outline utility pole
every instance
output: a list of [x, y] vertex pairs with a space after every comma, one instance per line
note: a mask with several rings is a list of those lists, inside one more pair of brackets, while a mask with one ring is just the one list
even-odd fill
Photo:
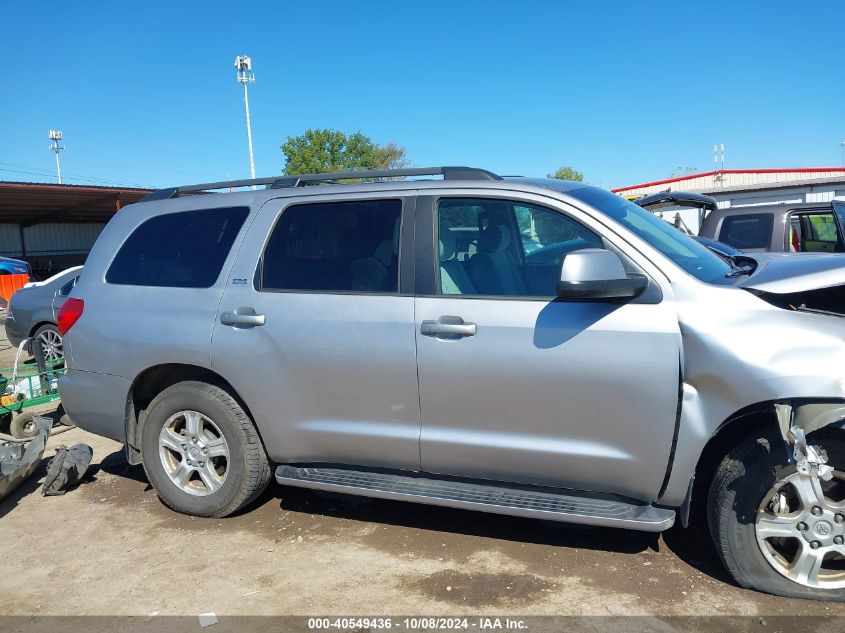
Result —
[[[714, 164], [715, 168], [714, 181], [714, 186], [721, 184], [724, 179], [725, 147], [723, 143], [722, 144], [714, 144]], [[721, 148], [721, 166], [719, 160], [719, 151]]]
[[843, 140], [840, 144], [840, 145], [842, 149], [842, 166], [845, 167], [845, 140]]
[[57, 178], [58, 184], [62, 184], [60, 157], [60, 151], [65, 150], [64, 146], [60, 145], [60, 141], [62, 140], [62, 131], [58, 130], [49, 130], [48, 136], [51, 142], [50, 149], [55, 153], [57, 172]]
[[234, 64], [237, 70], [237, 81], [243, 86], [245, 107], [249, 154], [250, 174], [251, 178], [255, 179], [255, 174], [253, 150], [248, 92], [248, 85], [255, 82], [255, 77], [252, 68], [251, 58], [248, 56], [237, 56]]

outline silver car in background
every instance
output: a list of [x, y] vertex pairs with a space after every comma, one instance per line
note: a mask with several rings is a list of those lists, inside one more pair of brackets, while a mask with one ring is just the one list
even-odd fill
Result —
[[[94, 244], [83, 275], [58, 314], [69, 366], [59, 384], [65, 408], [81, 428], [124, 442], [130, 463], [141, 464], [162, 501], [177, 511], [208, 517], [227, 516], [253, 501], [274, 477], [286, 485], [543, 519], [657, 532], [679, 523], [706, 522], [725, 567], [740, 585], [789, 596], [845, 600], [845, 269], [836, 257], [782, 257], [739, 268], [618, 195], [579, 182], [511, 177], [464, 167], [437, 167], [215, 183], [159, 191], [115, 215]], [[183, 196], [179, 194], [250, 185], [270, 185], [243, 192]], [[397, 180], [439, 174], [443, 180]]]
[[13, 347], [18, 347], [23, 340], [32, 337], [39, 339], [47, 361], [54, 360], [64, 355], [62, 339], [57, 326], [57, 316], [60, 308], [80, 277], [82, 266], [76, 266], [61, 272], [44, 281], [30, 283], [12, 295], [4, 325], [7, 338]]

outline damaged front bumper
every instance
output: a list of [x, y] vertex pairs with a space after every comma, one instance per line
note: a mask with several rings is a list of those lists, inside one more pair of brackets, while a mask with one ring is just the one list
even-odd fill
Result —
[[776, 403], [775, 408], [780, 432], [787, 447], [788, 453], [798, 472], [803, 476], [829, 481], [833, 475], [833, 467], [829, 465], [826, 451], [818, 445], [808, 444], [806, 436], [825, 427], [845, 428], [845, 402], [823, 403], [815, 402], [795, 405], [791, 403]]

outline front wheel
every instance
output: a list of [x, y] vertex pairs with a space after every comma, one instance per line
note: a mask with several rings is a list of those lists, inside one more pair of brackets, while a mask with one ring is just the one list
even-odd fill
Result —
[[821, 431], [809, 436], [808, 442], [820, 445], [828, 453], [828, 463], [835, 468], [832, 480], [824, 481], [801, 474], [787, 461], [787, 450], [779, 437], [751, 437], [738, 444], [722, 462], [711, 484], [708, 500], [709, 527], [718, 552], [726, 568], [741, 586], [789, 597], [845, 601], [845, 444], [840, 433]]
[[142, 462], [149, 480], [164, 503], [176, 511], [201, 517], [224, 517], [236, 511], [253, 500], [263, 491], [270, 479], [270, 467], [260, 439], [252, 422], [234, 398], [221, 387], [187, 380], [165, 389], [150, 403], [142, 430]]

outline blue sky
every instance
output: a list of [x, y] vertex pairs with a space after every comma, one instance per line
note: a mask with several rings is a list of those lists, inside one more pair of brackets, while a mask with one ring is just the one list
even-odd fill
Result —
[[0, 180], [51, 181], [55, 166], [47, 137], [48, 128], [63, 129], [67, 149], [62, 155], [66, 181], [159, 186], [249, 176], [242, 95], [235, 80], [234, 56], [245, 53], [253, 58], [257, 82], [250, 91], [257, 175], [274, 175], [284, 167], [280, 143], [312, 126], [363, 132], [379, 142], [397, 141], [416, 165], [467, 164], [506, 174], [542, 175], [565, 163], [577, 167], [593, 183], [609, 187], [668, 177], [676, 168], [713, 169], [712, 144], [726, 143], [726, 167], [838, 166], [845, 133], [845, 83], [842, 79], [844, 2], [529, 2], [434, 2], [244, 2], [239, 10], [235, 2], [18, 2], [0, 1], [0, 54], [5, 63], [0, 102]]

